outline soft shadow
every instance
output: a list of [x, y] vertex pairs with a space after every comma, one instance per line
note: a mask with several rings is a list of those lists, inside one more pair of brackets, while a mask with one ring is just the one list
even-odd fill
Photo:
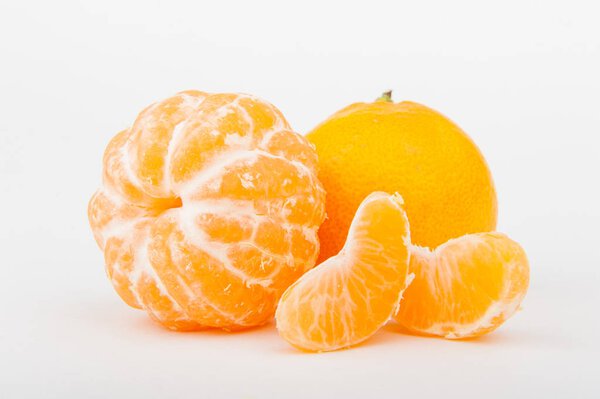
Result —
[[549, 335], [539, 334], [529, 331], [516, 331], [509, 328], [494, 331], [482, 336], [457, 340], [447, 340], [450, 341], [471, 345], [489, 346], [510, 345], [526, 345], [530, 347], [537, 346], [541, 344], [551, 343], [553, 346], [557, 343], [556, 339]]
[[376, 334], [358, 346], [377, 346], [384, 345], [388, 346], [393, 345], [397, 346], [400, 345], [415, 345], [415, 340], [422, 339], [428, 339], [429, 337], [413, 334], [396, 323], [389, 322], [381, 328]]
[[358, 351], [384, 345], [385, 346], [389, 346], [392, 342], [397, 344], [398, 343], [410, 345], [410, 337], [403, 337], [397, 334], [397, 328], [385, 326], [377, 332], [371, 337], [360, 343], [346, 348], [338, 349], [333, 351], [315, 352], [307, 351], [303, 349], [297, 348], [287, 343], [276, 350], [277, 353], [289, 355], [323, 355], [323, 356], [343, 353], [349, 350], [352, 351]]
[[520, 344], [539, 344], [543, 342], [556, 342], [551, 336], [535, 334], [530, 331], [518, 331], [507, 329], [499, 329], [483, 335], [476, 337], [457, 339], [445, 339], [441, 337], [424, 334], [420, 334], [409, 330], [397, 323], [391, 322], [381, 329], [390, 333], [428, 340], [433, 339], [459, 345], [497, 345]]
[[270, 333], [274, 328], [274, 322], [269, 322], [260, 326], [234, 330], [230, 331], [218, 328], [208, 327], [202, 329], [187, 331], [181, 331], [171, 330], [163, 326], [149, 317], [143, 312], [136, 312], [139, 313], [138, 317], [131, 318], [131, 322], [132, 328], [143, 330], [146, 332], [150, 330], [155, 333], [163, 333], [171, 336], [190, 337], [196, 337], [200, 336], [205, 337], [238, 337], [242, 335], [264, 335]]
[[178, 331], [170, 330], [150, 318], [144, 311], [130, 307], [120, 302], [100, 299], [81, 302], [67, 308], [61, 308], [62, 315], [72, 319], [77, 319], [86, 325], [97, 329], [117, 331], [127, 330], [146, 335], [162, 335], [181, 338], [216, 337], [223, 338], [255, 335], [256, 336], [273, 334], [275, 327], [272, 321], [260, 326], [230, 331], [226, 331], [222, 329], [209, 327], [201, 330], [187, 331]]
[[282, 344], [278, 348], [273, 351], [274, 353], [292, 356], [315, 355], [315, 354], [320, 355], [325, 355], [332, 352], [312, 352], [306, 351], [302, 349], [294, 347], [285, 341], [282, 341]]

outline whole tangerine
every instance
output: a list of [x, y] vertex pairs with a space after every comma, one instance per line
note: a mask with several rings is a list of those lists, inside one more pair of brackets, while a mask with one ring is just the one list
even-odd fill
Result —
[[373, 102], [353, 104], [335, 113], [307, 134], [307, 138], [315, 144], [319, 159], [319, 177], [327, 192], [326, 207], [327, 218], [319, 232], [321, 247], [319, 262], [337, 254], [344, 244], [349, 226], [361, 200], [373, 191], [398, 192], [404, 199], [406, 212], [410, 221], [412, 242], [417, 245], [434, 248], [450, 239], [467, 234], [494, 230], [497, 222], [497, 200], [492, 176], [483, 155], [473, 141], [452, 121], [435, 110], [414, 102], [392, 102], [390, 91]]

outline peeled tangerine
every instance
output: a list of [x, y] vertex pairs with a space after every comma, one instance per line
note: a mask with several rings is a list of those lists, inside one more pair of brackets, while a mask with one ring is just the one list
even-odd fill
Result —
[[494, 232], [466, 235], [449, 241], [433, 250], [414, 246], [411, 248], [410, 269], [415, 275], [413, 282], [406, 290], [399, 311], [395, 317], [396, 321], [406, 328], [417, 333], [438, 336], [453, 339], [475, 337], [492, 331], [498, 327], [518, 309], [527, 291], [529, 279], [529, 267], [526, 255], [521, 246], [503, 234]]
[[277, 327], [281, 336], [296, 347], [311, 351], [328, 351], [351, 346], [367, 339], [386, 323], [396, 310], [409, 279], [408, 264], [409, 224], [399, 195], [390, 195], [380, 192], [374, 192], [361, 203], [351, 224], [346, 243], [340, 252], [307, 273], [287, 289], [281, 298], [276, 314]]
[[89, 203], [89, 221], [97, 242], [104, 254], [107, 273], [116, 291], [127, 304], [144, 310], [155, 320], [172, 330], [193, 330], [208, 327], [218, 327], [230, 330], [259, 325], [269, 320], [283, 291], [307, 270], [313, 267], [319, 251], [317, 231], [324, 218], [324, 191], [317, 177], [317, 157], [313, 147], [301, 136], [293, 132], [281, 113], [272, 105], [253, 96], [237, 94], [209, 94], [197, 91], [186, 91], [149, 106], [140, 113], [132, 127], [116, 135], [109, 144], [104, 155], [103, 183]]

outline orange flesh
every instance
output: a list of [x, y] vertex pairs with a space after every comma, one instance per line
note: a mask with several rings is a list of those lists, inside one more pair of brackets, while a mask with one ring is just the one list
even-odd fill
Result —
[[319, 250], [317, 230], [324, 218], [324, 191], [317, 177], [317, 159], [313, 147], [301, 136], [293, 132], [279, 111], [271, 105], [252, 96], [236, 94], [209, 94], [196, 91], [187, 91], [150, 106], [141, 112], [132, 127], [116, 135], [109, 144], [104, 155], [103, 184], [89, 203], [89, 220], [97, 242], [103, 251], [108, 275], [116, 291], [128, 305], [146, 310], [153, 319], [173, 330], [189, 330], [216, 327], [232, 330], [261, 324], [272, 318], [278, 298], [287, 287], [314, 264]]
[[497, 328], [517, 310], [527, 290], [529, 279], [529, 267], [525, 253], [519, 245], [501, 233], [492, 232], [467, 235], [452, 240], [432, 251], [425, 248], [413, 247], [410, 259], [410, 269], [415, 275], [415, 279], [405, 292], [399, 311], [395, 318], [402, 326], [416, 333], [439, 336], [447, 338], [465, 338], [477, 336], [490, 332]]
[[347, 241], [340, 253], [324, 262], [303, 276], [288, 289], [281, 298], [276, 314], [277, 327], [281, 336], [296, 347], [311, 351], [328, 351], [351, 346], [363, 341], [375, 333], [390, 317], [397, 307], [403, 291], [407, 283], [409, 227], [406, 215], [401, 206], [401, 197], [378, 192], [368, 196], [360, 206], [350, 228]]

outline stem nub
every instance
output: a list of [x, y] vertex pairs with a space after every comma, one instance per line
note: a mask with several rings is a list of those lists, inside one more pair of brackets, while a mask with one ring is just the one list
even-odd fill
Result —
[[387, 90], [389, 91], [386, 91], [379, 97], [374, 101], [378, 102], [393, 102], [392, 99], [392, 90]]

